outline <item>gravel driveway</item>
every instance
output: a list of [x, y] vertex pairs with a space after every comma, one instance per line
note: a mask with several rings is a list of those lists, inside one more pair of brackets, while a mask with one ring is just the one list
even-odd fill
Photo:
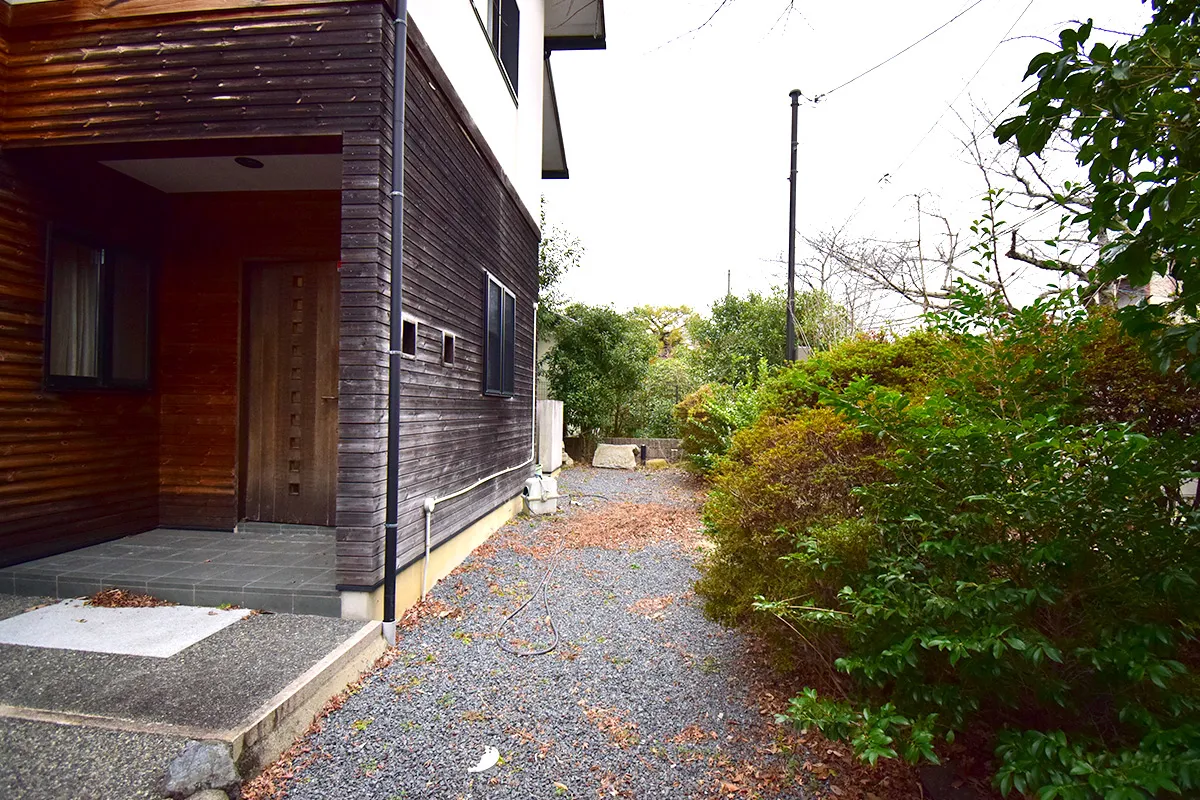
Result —
[[[741, 635], [706, 620], [692, 591], [699, 541], [696, 532], [697, 488], [684, 473], [673, 471], [627, 473], [579, 467], [565, 472], [562, 486], [569, 492], [606, 495], [608, 500], [584, 499], [554, 519], [521, 519], [509, 525], [431, 592], [431, 598], [403, 632], [395, 661], [374, 674], [303, 743], [282, 796], [294, 800], [336, 798], [541, 798], [758, 796], [737, 791], [748, 766], [768, 764], [774, 772], [772, 798], [805, 797], [791, 777], [802, 765], [771, 722], [753, 708], [745, 681], [734, 676], [745, 645]], [[555, 566], [547, 587], [551, 613], [562, 640], [552, 653], [535, 657], [514, 656], [498, 647], [496, 626], [536, 589], [551, 563]], [[621, 513], [661, 514], [668, 533], [612, 549], [569, 546], [556, 557], [561, 542], [605, 512]], [[502, 633], [512, 647], [532, 649], [554, 640], [537, 597]], [[500, 763], [479, 774], [469, 773], [489, 746], [500, 751]]]

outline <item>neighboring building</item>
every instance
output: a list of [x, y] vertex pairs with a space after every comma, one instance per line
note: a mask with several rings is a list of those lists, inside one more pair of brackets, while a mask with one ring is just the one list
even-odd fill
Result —
[[[282, 523], [336, 530], [336, 580], [345, 614], [378, 615], [384, 544], [395, 9], [385, 0], [0, 0], [0, 567], [155, 528], [269, 532]], [[407, 56], [400, 501], [398, 564], [409, 576], [424, 554], [424, 500], [470, 490], [439, 505], [430, 522], [433, 548], [460, 537], [460, 552], [510, 513], [530, 472], [539, 180], [568, 174], [548, 59], [553, 50], [604, 47], [602, 0], [410, 0]]]

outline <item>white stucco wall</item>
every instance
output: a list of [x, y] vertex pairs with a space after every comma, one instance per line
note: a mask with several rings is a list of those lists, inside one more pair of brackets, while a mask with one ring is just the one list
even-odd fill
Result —
[[420, 30], [490, 147], [531, 213], [536, 217], [540, 197], [543, 79], [544, 0], [518, 0], [521, 21], [519, 65], [519, 96], [515, 104], [471, 0], [409, 0], [409, 16]]

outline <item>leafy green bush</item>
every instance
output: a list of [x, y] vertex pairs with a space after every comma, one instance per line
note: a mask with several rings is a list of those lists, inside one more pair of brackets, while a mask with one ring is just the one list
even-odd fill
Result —
[[[793, 700], [785, 718], [850, 742], [863, 758], [937, 759], [935, 746], [970, 728], [995, 730], [998, 788], [1046, 798], [1135, 798], [1200, 790], [1200, 684], [1195, 636], [1200, 624], [1200, 514], [1178, 491], [1200, 461], [1200, 441], [1162, 424], [1120, 420], [1130, 408], [1102, 398], [1133, 397], [1096, 358], [1121, 343], [1105, 340], [1110, 326], [1104, 319], [1041, 303], [1019, 313], [998, 313], [979, 296], [966, 296], [939, 332], [956, 344], [945, 375], [914, 403], [905, 393], [857, 379], [843, 391], [823, 391], [822, 400], [864, 438], [887, 445], [879, 464], [886, 477], [857, 490], [867, 555], [827, 540], [820, 525], [794, 534], [795, 549], [785, 557], [803, 583], [778, 594], [769, 585], [757, 607], [788, 621], [808, 638], [836, 639], [844, 650], [835, 665], [852, 679], [847, 697], [833, 700], [808, 691]], [[1194, 413], [1182, 400], [1177, 411]]]
[[792, 416], [816, 405], [820, 390], [841, 390], [856, 378], [867, 377], [878, 385], [903, 391], [915, 395], [921, 393], [934, 377], [940, 373], [951, 356], [952, 348], [946, 338], [932, 331], [918, 330], [899, 337], [882, 334], [873, 335], [863, 334], [843, 341], [829, 350], [815, 353], [807, 360], [775, 373], [763, 383], [761, 390], [763, 411], [782, 417]]
[[[752, 384], [746, 383], [740, 385], [706, 384], [682, 400], [673, 410], [685, 457], [692, 467], [704, 474], [712, 473], [728, 450], [735, 432], [753, 423], [760, 415], [758, 392]], [[760, 364], [760, 373], [766, 373], [766, 364]]]
[[714, 547], [705, 560], [697, 589], [704, 596], [708, 615], [728, 623], [744, 621], [751, 612], [756, 595], [787, 597], [802, 589], [813, 577], [799, 560], [789, 555], [810, 539], [839, 552], [848, 562], [865, 561], [873, 531], [854, 524], [861, 505], [853, 490], [883, 477], [877, 460], [883, 449], [877, 440], [848, 425], [838, 414], [820, 407], [788, 421], [767, 417], [733, 435], [731, 448], [713, 477], [713, 489], [704, 510], [705, 521]]
[[689, 360], [681, 357], [652, 359], [642, 385], [633, 396], [630, 413], [632, 436], [663, 438], [679, 438], [679, 423], [674, 410], [677, 405], [697, 389], [699, 382]]

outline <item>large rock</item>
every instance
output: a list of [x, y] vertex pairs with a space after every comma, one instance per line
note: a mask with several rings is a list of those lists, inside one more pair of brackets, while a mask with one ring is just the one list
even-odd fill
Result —
[[637, 466], [637, 456], [640, 452], [640, 447], [636, 445], [622, 445], [599, 444], [593, 458], [593, 466], [599, 468], [634, 470]]
[[241, 780], [227, 744], [213, 741], [193, 741], [188, 743], [184, 749], [169, 766], [164, 791], [167, 796], [181, 800], [208, 789], [222, 790], [232, 798], [239, 798]]

